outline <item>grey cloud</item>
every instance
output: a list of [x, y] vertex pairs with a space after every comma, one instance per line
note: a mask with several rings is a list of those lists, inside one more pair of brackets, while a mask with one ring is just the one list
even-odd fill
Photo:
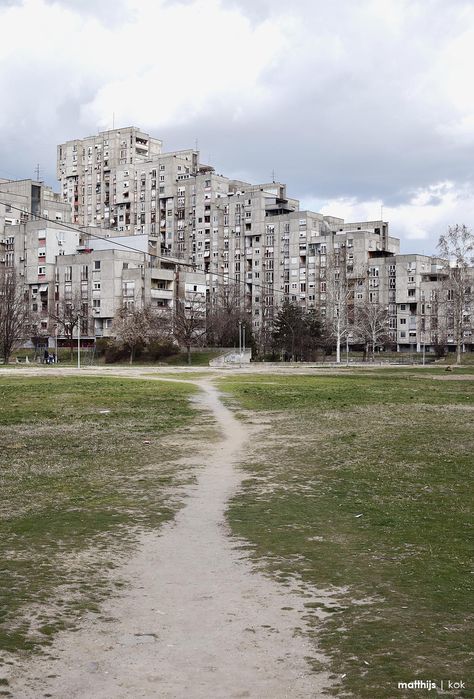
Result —
[[438, 196], [432, 196], [427, 200], [426, 205], [433, 206], [439, 206], [443, 201], [442, 197]]

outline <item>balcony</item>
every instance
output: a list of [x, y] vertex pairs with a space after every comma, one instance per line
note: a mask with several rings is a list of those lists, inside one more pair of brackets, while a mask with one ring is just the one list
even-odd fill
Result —
[[164, 289], [156, 289], [152, 288], [150, 291], [150, 295], [152, 299], [160, 299], [173, 300], [174, 296], [174, 294], [172, 290]]

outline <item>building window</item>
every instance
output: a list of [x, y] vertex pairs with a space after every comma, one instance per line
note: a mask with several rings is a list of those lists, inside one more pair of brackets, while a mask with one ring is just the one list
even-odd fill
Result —
[[100, 270], [101, 268], [101, 261], [99, 260], [95, 260], [94, 263], [94, 270]]

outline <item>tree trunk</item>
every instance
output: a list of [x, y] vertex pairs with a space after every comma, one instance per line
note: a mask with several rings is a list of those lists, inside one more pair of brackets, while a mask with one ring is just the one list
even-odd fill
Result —
[[191, 365], [191, 347], [189, 344], [187, 347], [187, 361], [188, 365]]
[[340, 323], [339, 308], [338, 310], [338, 316], [336, 330], [336, 363], [339, 364], [341, 360], [340, 354], [341, 342]]

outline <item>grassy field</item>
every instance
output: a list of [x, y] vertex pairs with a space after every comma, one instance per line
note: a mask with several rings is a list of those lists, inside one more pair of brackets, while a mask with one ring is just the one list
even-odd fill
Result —
[[[199, 429], [192, 421], [196, 413], [188, 399], [195, 389], [192, 385], [106, 378], [19, 378], [2, 376], [0, 380], [0, 431], [2, 446], [0, 461], [0, 484], [2, 495], [0, 503], [0, 662], [5, 660], [1, 651], [20, 652], [40, 648], [49, 642], [57, 630], [74, 624], [76, 618], [89, 610], [98, 610], [101, 599], [112, 592], [110, 571], [134, 543], [139, 532], [169, 520], [180, 505], [180, 487], [194, 478], [192, 471], [181, 466], [178, 470], [174, 461], [193, 444], [193, 438], [208, 429], [207, 419], [201, 415]], [[186, 428], [186, 441], [182, 437], [182, 428]]]
[[[234, 533], [246, 539], [258, 565], [281, 581], [307, 589], [307, 614], [323, 650], [328, 654], [340, 696], [361, 699], [391, 699], [395, 697], [441, 696], [435, 692], [399, 691], [397, 682], [420, 679], [465, 681], [468, 687], [450, 696], [473, 697], [471, 611], [474, 566], [468, 558], [472, 552], [472, 492], [470, 488], [474, 442], [473, 421], [473, 382], [451, 375], [448, 380], [431, 379], [424, 371], [386, 371], [316, 376], [247, 376], [226, 378], [219, 383], [242, 418], [270, 423], [254, 441], [254, 452], [245, 467], [248, 476], [239, 494], [232, 500], [227, 514]], [[328, 591], [328, 602], [311, 600], [311, 586]]]
[[[151, 360], [147, 360], [140, 357], [133, 362], [132, 366], [188, 366], [187, 352], [180, 352], [178, 353], [155, 361]], [[226, 350], [204, 348], [191, 352], [191, 366], [208, 366], [209, 361], [223, 354]], [[23, 366], [27, 356], [30, 364], [39, 364], [43, 358], [43, 351], [37, 353], [36, 358], [34, 350], [26, 349], [28, 350], [17, 350], [12, 355], [11, 363], [15, 363], [17, 357]], [[76, 348], [74, 348], [72, 359], [69, 348], [60, 348], [59, 353], [59, 361], [62, 366], [77, 366], [77, 355]], [[96, 365], [100, 365], [104, 363], [104, 358], [94, 355], [92, 351], [87, 349], [82, 349], [81, 354], [81, 362], [83, 366]], [[109, 366], [119, 365], [130, 366], [129, 360], [125, 359], [119, 362], [109, 364]]]

